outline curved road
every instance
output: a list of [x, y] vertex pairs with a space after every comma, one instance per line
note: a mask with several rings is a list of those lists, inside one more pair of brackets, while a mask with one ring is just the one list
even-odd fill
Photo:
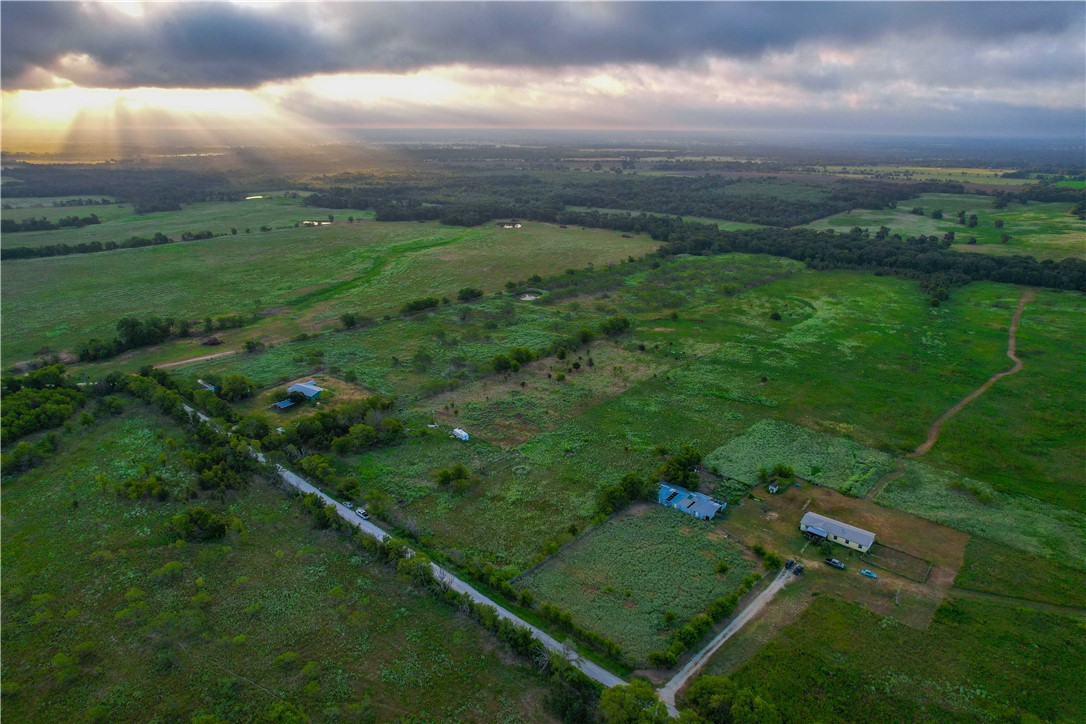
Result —
[[[586, 675], [606, 687], [625, 685], [626, 681], [595, 663], [584, 658], [545, 632], [524, 621], [439, 565], [431, 563], [435, 578], [459, 593], [465, 594], [477, 603], [488, 605], [495, 609], [499, 618], [505, 619], [525, 628], [549, 650], [560, 654]], [[380, 541], [384, 541], [389, 536], [385, 531], [370, 521], [362, 519], [352, 510], [327, 495], [300, 476], [276, 464], [277, 472], [285, 483], [303, 492], [317, 494], [327, 505], [333, 505], [341, 517], [364, 533]], [[211, 422], [210, 417], [186, 405], [184, 409], [197, 415], [202, 421]], [[253, 450], [252, 455], [262, 463], [267, 462], [262, 453]], [[409, 556], [415, 553], [409, 549]]]

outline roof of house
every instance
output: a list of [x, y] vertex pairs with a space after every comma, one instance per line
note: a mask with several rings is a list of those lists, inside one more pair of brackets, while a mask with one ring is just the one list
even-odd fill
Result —
[[660, 490], [658, 496], [658, 503], [665, 505], [672, 506], [691, 513], [700, 518], [711, 517], [727, 506], [701, 493], [693, 492], [681, 487], [664, 482], [660, 482]]
[[806, 512], [801, 521], [801, 526], [811, 528], [817, 528], [831, 535], [861, 544], [865, 547], [870, 547], [875, 539], [875, 534], [846, 523], [840, 522], [813, 512]]
[[288, 392], [300, 392], [308, 398], [312, 398], [324, 390], [316, 385], [314, 380], [311, 380], [305, 383], [298, 383], [288, 386]]
[[288, 399], [275, 403], [275, 407], [282, 409], [286, 409], [293, 406], [294, 402]]

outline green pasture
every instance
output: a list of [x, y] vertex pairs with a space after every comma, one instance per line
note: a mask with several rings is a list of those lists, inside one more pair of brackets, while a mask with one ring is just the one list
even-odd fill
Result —
[[1030, 554], [997, 542], [974, 536], [966, 544], [964, 560], [955, 581], [956, 587], [1060, 605], [1086, 607], [1086, 572], [1063, 564], [1059, 561]]
[[[572, 611], [574, 621], [617, 642], [634, 661], [644, 662], [650, 651], [668, 647], [670, 634], [704, 609], [712, 600], [729, 595], [754, 568], [738, 545], [715, 532], [713, 522], [700, 521], [675, 510], [656, 505], [640, 507], [612, 519], [562, 549], [559, 553], [517, 581], [517, 586], [529, 589], [538, 598]], [[721, 560], [727, 567], [723, 573], [717, 571]]]
[[[854, 227], [866, 228], [873, 234], [883, 225], [904, 237], [920, 235], [935, 235], [941, 237], [948, 231], [955, 231], [955, 249], [962, 252], [977, 253], [1031, 255], [1039, 259], [1086, 258], [1086, 223], [1069, 213], [1073, 205], [1069, 202], [1055, 203], [1013, 203], [1004, 209], [993, 209], [993, 197], [955, 194], [924, 194], [916, 198], [898, 202], [896, 209], [856, 210], [818, 220], [807, 226], [818, 229], [832, 228], [842, 233]], [[978, 226], [970, 228], [957, 222], [958, 210], [978, 215]], [[931, 219], [931, 212], [942, 208], [944, 216], [941, 220]], [[922, 216], [910, 213], [912, 207], [922, 207], [926, 213]], [[1004, 228], [995, 228], [995, 220], [1003, 220]], [[1011, 236], [1005, 244], [1000, 239], [1005, 233]], [[976, 237], [976, 245], [967, 244], [969, 237]]]
[[[189, 720], [200, 714], [227, 720], [272, 720], [274, 707], [289, 703], [319, 721], [398, 719], [408, 712], [425, 720], [534, 721], [545, 718], [541, 680], [501, 654], [495, 639], [425, 592], [418, 591], [334, 533], [314, 530], [298, 502], [260, 480], [222, 502], [206, 498], [186, 503], [123, 499], [99, 488], [95, 478], [123, 479], [143, 467], [167, 476], [186, 476], [168, 439], [179, 431], [130, 402], [126, 413], [63, 437], [61, 454], [31, 472], [4, 478], [3, 682], [5, 715], [19, 720], [60, 721]], [[195, 504], [226, 508], [241, 519], [245, 530], [218, 542], [177, 544], [166, 528], [169, 518]], [[177, 573], [164, 573], [167, 562], [180, 565]]]
[[112, 252], [4, 262], [3, 298], [6, 316], [3, 334], [5, 362], [26, 358], [43, 346], [65, 350], [90, 337], [112, 337], [116, 321], [125, 314], [179, 316], [195, 319], [234, 312], [272, 312], [280, 316], [304, 315], [310, 325], [333, 321], [344, 310], [370, 315], [396, 312], [404, 302], [426, 295], [455, 297], [460, 287], [477, 286], [489, 292], [501, 289], [507, 280], [610, 262], [649, 251], [657, 245], [646, 236], [624, 240], [618, 232], [567, 230], [544, 224], [527, 224], [521, 229], [445, 227], [434, 223], [338, 223], [332, 227], [288, 229]]
[[[686, 221], [695, 222], [710, 225], [715, 225], [718, 229], [729, 231], [759, 228], [765, 228], [761, 225], [757, 224], [694, 216], [681, 216]], [[626, 213], [636, 216], [643, 212], [618, 209], [577, 206], [568, 206], [567, 209], [573, 211], [589, 211], [593, 210], [605, 213], [621, 214]], [[649, 216], [676, 216], [673, 214], [669, 214], [650, 212], [644, 212]]]
[[[1078, 293], [1037, 290], [1037, 298], [1026, 305], [1018, 330], [1017, 353], [1025, 365], [1019, 373], [1003, 378], [944, 424], [939, 440], [924, 459], [930, 462], [988, 482], [1003, 492], [1024, 494], [1086, 513], [1086, 487], [1081, 476], [1086, 467], [1086, 424], [1080, 411], [1086, 408], [1086, 388], [1082, 385], [1086, 347], [1086, 297]], [[1008, 321], [1017, 305], [1013, 298], [999, 301], [1001, 315]], [[1012, 361], [1004, 356], [999, 366], [1003, 369], [1011, 368]]]
[[787, 465], [800, 478], [839, 490], [851, 495], [862, 496], [881, 478], [896, 467], [895, 459], [888, 454], [866, 448], [847, 439], [813, 431], [799, 426], [774, 420], [763, 420], [705, 457], [706, 466], [721, 476], [737, 479], [751, 488], [758, 482], [760, 470], [770, 471], [777, 465]]
[[987, 483], [967, 478], [907, 459], [904, 466], [905, 475], [888, 485], [875, 499], [880, 504], [905, 511], [947, 526], [1038, 556], [1058, 561], [1086, 571], [1086, 514], [1063, 508], [1025, 495], [1000, 492]]
[[[330, 213], [334, 216], [338, 225], [348, 226], [347, 217], [372, 219], [373, 211], [345, 209], [333, 210], [302, 206], [301, 197], [289, 197], [280, 192], [255, 193], [265, 198], [226, 202], [199, 202], [182, 205], [182, 211], [164, 211], [136, 214], [130, 204], [56, 208], [49, 206], [51, 199], [44, 199], [42, 208], [3, 209], [2, 218], [21, 219], [44, 216], [53, 221], [63, 216], [97, 214], [103, 223], [86, 227], [10, 234], [4, 236], [3, 247], [38, 246], [63, 243], [71, 245], [87, 242], [123, 241], [134, 236], [150, 238], [158, 231], [178, 241], [184, 232], [210, 231], [217, 235], [230, 233], [236, 228], [239, 236], [246, 234], [246, 228], [255, 236], [263, 225], [278, 230], [307, 220], [327, 220]], [[312, 233], [330, 230], [325, 227], [304, 229]]]
[[915, 181], [947, 181], [968, 184], [999, 185], [1004, 186], [1021, 186], [1029, 180], [1000, 177], [1010, 169], [999, 169], [907, 166], [903, 165], [888, 165], [886, 166], [826, 166], [824, 172], [845, 177], [855, 177]]
[[[748, 687], [773, 705], [785, 721], [854, 721], [858, 716], [866, 721], [1076, 721], [1086, 717], [1086, 700], [1082, 699], [1079, 673], [1086, 665], [1086, 641], [1081, 623], [1062, 616], [988, 602], [951, 598], [942, 603], [929, 629], [917, 630], [868, 611], [859, 605], [825, 595], [815, 598], [808, 608], [730, 677], [741, 687]], [[707, 672], [715, 673], [711, 662]]]

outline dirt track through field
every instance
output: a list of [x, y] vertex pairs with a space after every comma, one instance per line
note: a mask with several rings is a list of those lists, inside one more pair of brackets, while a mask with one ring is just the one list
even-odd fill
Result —
[[1005, 605], [1031, 609], [1049, 613], [1053, 613], [1080, 618], [1086, 618], [1086, 609], [1078, 607], [1050, 603], [963, 588], [953, 587], [950, 591], [950, 595], [996, 603]]
[[1007, 356], [1015, 363], [1010, 369], [994, 374], [982, 385], [945, 412], [929, 428], [927, 439], [911, 453], [907, 457], [914, 458], [921, 457], [929, 451], [938, 439], [943, 424], [967, 405], [984, 393], [997, 381], [1006, 376], [1017, 373], [1023, 368], [1023, 364], [1016, 354], [1016, 339], [1017, 331], [1026, 303], [1035, 299], [1035, 293], [1031, 290], [1025, 290], [1020, 299], [1009, 329]]
[[238, 350], [229, 350], [227, 351], [181, 360], [154, 365], [159, 369], [165, 369], [219, 358], [231, 355], [236, 354]]

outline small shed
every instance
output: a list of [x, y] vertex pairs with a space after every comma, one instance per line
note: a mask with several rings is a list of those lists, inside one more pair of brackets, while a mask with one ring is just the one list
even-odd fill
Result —
[[662, 505], [676, 509], [700, 519], [710, 520], [721, 510], [726, 509], [726, 503], [715, 500], [709, 496], [661, 481], [659, 485], [658, 502]]
[[806, 512], [801, 520], [800, 530], [807, 534], [833, 542], [863, 552], [869, 551], [875, 540], [875, 534], [851, 525], [811, 512]]
[[771, 494], [777, 494], [779, 491], [779, 486], [775, 483], [771, 483], [768, 487], [768, 492]]
[[289, 408], [293, 406], [294, 402], [290, 399], [286, 399], [275, 403], [274, 406], [279, 410], [284, 410]]
[[296, 383], [288, 387], [288, 393], [300, 392], [308, 399], [318, 399], [323, 391], [323, 389], [316, 385], [314, 379], [304, 383]]
[[452, 431], [452, 435], [458, 439], [463, 441], [467, 441], [470, 437], [468, 433], [462, 429], [458, 428], [454, 428]]

